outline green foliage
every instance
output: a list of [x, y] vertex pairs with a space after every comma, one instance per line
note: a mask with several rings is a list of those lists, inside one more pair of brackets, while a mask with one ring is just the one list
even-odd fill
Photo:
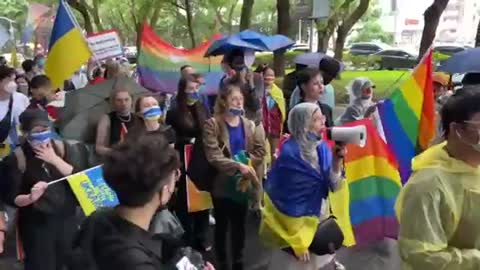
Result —
[[394, 36], [392, 33], [388, 33], [383, 30], [383, 28], [378, 21], [368, 21], [362, 25], [362, 26], [357, 32], [356, 36], [350, 40], [352, 43], [361, 42], [380, 41], [387, 44], [392, 44], [394, 40]]
[[349, 40], [350, 43], [363, 42], [380, 41], [387, 44], [393, 44], [394, 40], [394, 35], [385, 31], [379, 21], [381, 17], [382, 13], [381, 9], [378, 4], [378, 1], [372, 1], [366, 14], [362, 17], [358, 23], [362, 27], [358, 27], [358, 28], [354, 37]]
[[[273, 54], [271, 53], [263, 53], [261, 54], [257, 54], [256, 57], [254, 65], [268, 64], [271, 67], [273, 67]], [[286, 53], [285, 54], [285, 68], [287, 69], [291, 69], [295, 68], [295, 64], [294, 61], [295, 57], [301, 54], [303, 54], [303, 52], [295, 51], [291, 51]]]

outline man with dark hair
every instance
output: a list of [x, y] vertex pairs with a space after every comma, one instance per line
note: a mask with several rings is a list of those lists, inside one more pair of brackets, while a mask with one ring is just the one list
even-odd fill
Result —
[[451, 97], [443, 107], [441, 112], [445, 141], [428, 149], [412, 161], [413, 174], [399, 196], [396, 207], [397, 216], [400, 224], [400, 231], [398, 240], [401, 257], [404, 268], [415, 270], [432, 269], [478, 269], [480, 265], [480, 215], [478, 215], [478, 207], [480, 200], [480, 89], [464, 89]]
[[31, 99], [29, 109], [39, 109], [37, 108], [45, 109], [49, 101], [53, 95], [53, 88], [50, 79], [45, 75], [37, 75], [31, 79], [30, 83], [31, 95]]
[[[147, 270], [168, 269], [169, 253], [175, 253], [176, 247], [171, 246], [168, 239], [169, 235], [159, 235], [153, 236], [149, 231], [152, 219], [159, 209], [165, 208], [175, 189], [175, 184], [180, 175], [179, 167], [180, 163], [177, 153], [170, 145], [166, 137], [160, 132], [149, 132], [136, 136], [128, 137], [124, 142], [114, 146], [109, 154], [104, 158], [103, 173], [106, 182], [115, 191], [120, 204], [114, 209], [99, 211], [93, 214], [85, 221], [77, 238], [74, 251], [73, 257], [78, 268], [69, 269], [106, 269], [127, 270], [140, 269]], [[96, 265], [96, 267], [86, 267], [88, 263]]]
[[24, 69], [25, 75], [26, 77], [29, 82], [31, 81], [33, 77], [39, 73], [39, 70], [37, 65], [33, 60], [29, 59], [26, 60], [21, 63], [22, 67], [23, 71]]

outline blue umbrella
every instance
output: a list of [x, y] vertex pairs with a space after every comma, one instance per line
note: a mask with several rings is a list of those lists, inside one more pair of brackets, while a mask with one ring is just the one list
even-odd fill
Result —
[[248, 49], [256, 51], [264, 51], [265, 48], [241, 39], [238, 35], [232, 35], [230, 36], [225, 36], [213, 42], [210, 46], [205, 54], [205, 57], [223, 55], [228, 53], [235, 49], [240, 49], [244, 50]]
[[283, 49], [287, 49], [295, 44], [295, 42], [289, 38], [285, 36], [281, 35], [268, 36], [257, 32], [252, 30], [245, 30], [235, 35], [241, 39], [262, 47], [265, 48], [264, 51], [272, 51], [272, 52]]
[[480, 48], [471, 48], [473, 49], [468, 49], [453, 55], [448, 59], [444, 61], [442, 61], [437, 71], [441, 71], [452, 74], [459, 73], [469, 73], [480, 72]]

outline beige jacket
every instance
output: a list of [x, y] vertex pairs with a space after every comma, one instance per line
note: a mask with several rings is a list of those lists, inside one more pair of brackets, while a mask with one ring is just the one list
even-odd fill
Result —
[[[207, 120], [203, 129], [203, 143], [206, 157], [210, 164], [217, 169], [219, 173], [214, 180], [212, 194], [217, 197], [224, 197], [226, 196], [224, 184], [228, 177], [233, 176], [238, 170], [239, 164], [235, 161], [232, 158], [229, 141], [229, 135], [227, 127], [223, 119], [213, 118]], [[265, 141], [265, 134], [262, 125], [255, 126], [254, 122], [242, 117], [243, 124], [246, 138], [245, 142], [246, 150], [252, 160], [255, 170], [259, 172], [258, 168], [262, 166], [266, 154]]]

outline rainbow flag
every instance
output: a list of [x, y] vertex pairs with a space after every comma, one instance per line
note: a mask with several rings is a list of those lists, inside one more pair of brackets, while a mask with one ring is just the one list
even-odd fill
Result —
[[346, 182], [339, 190], [329, 195], [333, 215], [337, 216], [337, 221], [345, 235], [344, 245], [349, 246], [368, 243], [387, 237], [396, 239], [398, 232], [398, 223], [395, 215], [394, 204], [402, 186], [396, 160], [394, 156], [378, 133], [370, 120], [366, 119], [350, 123], [344, 126], [351, 126], [366, 125], [367, 139], [364, 148], [351, 144], [347, 145], [347, 153], [345, 158]]
[[220, 37], [220, 35], [216, 35], [210, 40], [192, 49], [180, 49], [173, 46], [160, 38], [149, 25], [145, 23], [142, 30], [139, 53], [138, 54], [137, 68], [140, 84], [151, 91], [156, 92], [171, 93], [175, 93], [177, 89], [180, 76], [180, 68], [184, 65], [190, 65], [195, 68], [197, 72], [205, 76], [206, 85], [203, 94], [214, 94], [217, 90], [223, 74], [221, 67], [221, 57], [204, 58], [204, 55], [211, 43]]
[[[187, 200], [188, 212], [195, 212], [207, 210], [213, 208], [213, 204], [211, 195], [209, 192], [200, 190], [191, 179], [187, 173], [186, 178], [186, 184]], [[193, 145], [191, 144], [186, 144], [184, 150], [184, 157], [185, 171], [188, 171], [188, 166], [192, 159]]]
[[30, 3], [29, 7], [28, 8], [28, 13], [25, 27], [22, 33], [22, 38], [21, 42], [24, 44], [28, 43], [31, 39], [32, 35], [35, 30], [39, 25], [44, 18], [45, 15], [50, 11], [49, 7], [41, 4], [35, 3]]
[[379, 104], [378, 109], [387, 142], [389, 146], [392, 150], [399, 163], [399, 167], [402, 183], [407, 181], [411, 173], [411, 161], [418, 151], [425, 150], [436, 135], [434, 98], [432, 77], [433, 75], [432, 50], [429, 50], [422, 60], [417, 66], [412, 73], [390, 97], [383, 102]]
[[103, 173], [101, 165], [100, 165], [67, 177], [68, 182], [80, 205], [86, 216], [88, 216], [101, 207], [113, 207], [119, 204], [119, 202], [116, 193], [108, 186], [103, 177]]
[[60, 0], [58, 10], [56, 15], [49, 46], [49, 51], [45, 66], [45, 74], [51, 79], [52, 85], [55, 88], [62, 86], [65, 80], [69, 79], [75, 71], [79, 69], [83, 64], [87, 62], [91, 55], [91, 52], [85, 39], [81, 31], [76, 26], [73, 15], [68, 5], [64, 0]]

